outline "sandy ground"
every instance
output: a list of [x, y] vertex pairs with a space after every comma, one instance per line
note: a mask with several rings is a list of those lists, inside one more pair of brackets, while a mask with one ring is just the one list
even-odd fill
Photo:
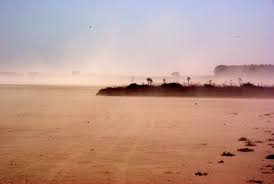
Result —
[[[123, 184], [202, 183], [218, 184], [245, 183], [250, 180], [260, 180], [266, 183], [274, 183], [274, 173], [272, 169], [274, 161], [265, 159], [266, 155], [273, 154], [273, 140], [267, 140], [274, 138], [274, 100], [260, 99], [210, 99], [176, 98], [126, 97], [109, 97], [95, 96], [97, 89], [93, 88], [61, 87], [9, 87], [1, 86], [0, 91], [0, 183], [7, 183], [22, 184], [31, 183], [35, 184], [46, 183], [58, 184], [62, 183], [99, 184]], [[236, 149], [244, 147], [244, 142], [237, 141], [242, 135], [254, 141], [261, 140], [255, 147], [251, 147], [255, 152], [242, 153]], [[219, 155], [224, 151], [229, 151], [237, 155], [233, 157], [223, 157]], [[197, 171], [207, 172], [208, 176], [194, 176]], [[221, 159], [225, 163], [217, 163]]]

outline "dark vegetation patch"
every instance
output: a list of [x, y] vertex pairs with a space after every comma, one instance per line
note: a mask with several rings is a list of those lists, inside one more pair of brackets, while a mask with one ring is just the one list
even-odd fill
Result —
[[254, 150], [253, 149], [245, 148], [241, 148], [237, 150], [240, 152], [254, 152]]
[[274, 158], [274, 154], [271, 154], [269, 155], [264, 158], [269, 159], [273, 160]]
[[221, 156], [231, 157], [236, 155], [226, 151], [222, 153]]
[[194, 175], [199, 176], [205, 176], [209, 175], [205, 172], [201, 172], [199, 171], [194, 173], [196, 174]]
[[246, 142], [245, 146], [247, 146], [251, 147], [256, 146], [256, 144], [249, 140], [247, 141]]
[[245, 137], [242, 137], [237, 140], [239, 141], [247, 141], [249, 140]]
[[263, 183], [263, 181], [259, 180], [250, 180], [247, 182], [252, 183]]

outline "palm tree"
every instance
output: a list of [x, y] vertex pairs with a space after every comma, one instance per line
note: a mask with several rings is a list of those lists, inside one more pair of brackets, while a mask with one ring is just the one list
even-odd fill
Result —
[[188, 86], [189, 86], [191, 78], [189, 77], [187, 77]]
[[151, 78], [147, 78], [146, 81], [147, 79], [148, 85], [152, 85], [153, 81]]

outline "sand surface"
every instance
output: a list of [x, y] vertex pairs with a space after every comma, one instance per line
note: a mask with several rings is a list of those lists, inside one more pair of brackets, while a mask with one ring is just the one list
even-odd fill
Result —
[[[142, 97], [110, 97], [94, 96], [99, 88], [69, 87], [61, 87], [1, 86], [0, 91], [0, 183], [24, 184], [28, 183], [75, 184], [131, 184], [198, 183], [223, 184], [246, 183], [250, 180], [260, 180], [266, 183], [274, 183], [273, 165], [274, 161], [265, 159], [266, 155], [273, 154], [273, 140], [274, 126], [274, 100], [262, 99], [164, 98]], [[242, 135], [253, 141], [263, 141], [252, 148], [255, 152], [238, 152], [237, 148], [243, 148], [245, 143], [237, 141]], [[229, 151], [237, 155], [233, 157], [223, 157], [219, 155], [224, 151]], [[207, 172], [208, 176], [194, 176], [197, 171]], [[217, 163], [221, 159], [225, 163]]]

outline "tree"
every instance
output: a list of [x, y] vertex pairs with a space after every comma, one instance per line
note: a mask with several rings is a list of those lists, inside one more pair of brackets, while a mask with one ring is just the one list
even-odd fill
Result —
[[148, 85], [152, 85], [153, 81], [151, 78], [147, 78], [146, 80], [147, 80]]
[[167, 83], [166, 82], [166, 79], [164, 77], [163, 79], [163, 84]]
[[189, 77], [187, 77], [188, 87], [190, 84], [190, 82], [191, 78]]
[[242, 78], [238, 78], [239, 84], [239, 86], [242, 86]]
[[172, 77], [179, 78], [181, 76], [179, 72], [172, 72], [171, 75]]
[[173, 72], [172, 71], [171, 76], [174, 77], [175, 81], [178, 83], [179, 80], [181, 76], [179, 72]]

